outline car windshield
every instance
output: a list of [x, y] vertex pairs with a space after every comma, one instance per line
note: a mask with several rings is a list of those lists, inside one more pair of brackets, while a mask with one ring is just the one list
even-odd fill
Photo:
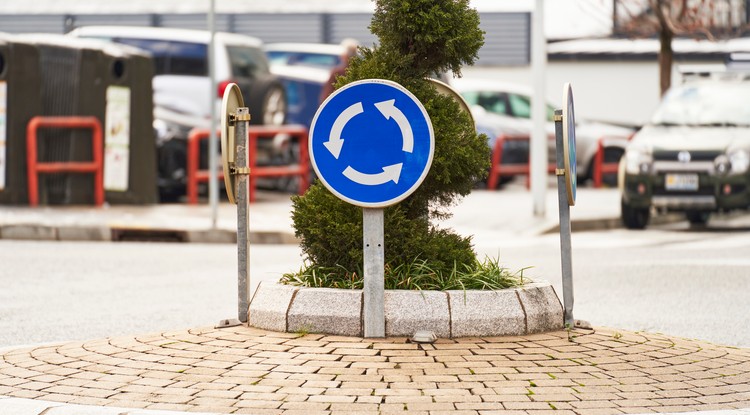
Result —
[[268, 51], [267, 55], [270, 61], [275, 64], [298, 65], [306, 65], [326, 68], [331, 69], [341, 65], [341, 57], [337, 55], [306, 52], [274, 51]]
[[713, 82], [709, 83], [688, 84], [673, 88], [664, 97], [652, 120], [653, 124], [660, 125], [745, 126], [750, 125], [750, 82]]
[[240, 46], [227, 46], [227, 52], [229, 56], [233, 76], [253, 79], [268, 73], [269, 69], [266, 56], [260, 49], [256, 48]]
[[153, 56], [155, 68], [155, 75], [183, 75], [206, 76], [208, 72], [207, 61], [207, 45], [199, 43], [146, 39], [117, 37], [113, 39], [116, 42], [136, 47], [150, 52]]

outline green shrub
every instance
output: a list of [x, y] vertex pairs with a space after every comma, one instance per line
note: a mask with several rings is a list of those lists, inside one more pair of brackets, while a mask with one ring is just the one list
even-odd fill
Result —
[[[361, 79], [388, 79], [401, 84], [419, 99], [430, 116], [435, 136], [435, 150], [431, 169], [419, 189], [399, 204], [384, 209], [386, 274], [405, 279], [404, 272], [420, 270], [420, 287], [438, 287], [451, 286], [437, 281], [449, 281], [457, 274], [472, 275], [483, 268], [472, 248], [470, 238], [457, 235], [451, 231], [437, 228], [430, 223], [431, 219], [448, 217], [447, 208], [469, 193], [476, 182], [483, 178], [489, 167], [489, 153], [486, 136], [477, 134], [469, 116], [461, 110], [453, 99], [440, 94], [426, 78], [433, 74], [451, 71], [458, 76], [461, 65], [473, 63], [483, 42], [483, 33], [478, 27], [479, 19], [476, 11], [468, 7], [468, 0], [378, 0], [370, 29], [380, 38], [380, 46], [361, 50], [361, 55], [352, 59], [346, 73], [336, 80], [336, 88]], [[304, 196], [293, 198], [293, 224], [308, 263], [298, 274], [287, 276], [284, 280], [288, 282], [308, 280], [329, 286], [355, 286], [362, 273], [363, 259], [362, 210], [339, 199], [318, 182], [309, 189]], [[493, 278], [499, 278], [507, 272], [496, 267]], [[427, 283], [431, 279], [437, 283]]]

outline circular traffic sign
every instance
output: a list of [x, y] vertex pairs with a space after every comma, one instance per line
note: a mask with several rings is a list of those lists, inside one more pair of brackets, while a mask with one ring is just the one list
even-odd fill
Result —
[[226, 88], [223, 95], [221, 110], [221, 121], [220, 138], [223, 174], [226, 192], [230, 203], [236, 204], [235, 195], [235, 183], [234, 176], [230, 171], [230, 164], [235, 163], [236, 149], [234, 135], [234, 126], [229, 122], [230, 114], [236, 114], [238, 108], [244, 107], [244, 101], [240, 90], [237, 84], [231, 83]]
[[565, 83], [564, 87], [563, 96], [562, 122], [563, 142], [563, 157], [565, 173], [565, 180], [568, 202], [570, 206], [575, 205], [577, 185], [576, 140], [575, 133], [575, 120], [572, 88], [570, 83]]
[[339, 198], [355, 205], [373, 208], [385, 207], [399, 202], [415, 191], [427, 175], [433, 158], [434, 148], [434, 134], [430, 119], [424, 107], [414, 95], [402, 86], [392, 81], [376, 79], [370, 79], [350, 83], [331, 94], [320, 106], [311, 125], [309, 138], [310, 160], [321, 182]]

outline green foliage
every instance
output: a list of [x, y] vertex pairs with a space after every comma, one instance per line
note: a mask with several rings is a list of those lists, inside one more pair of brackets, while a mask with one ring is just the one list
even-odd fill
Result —
[[[385, 267], [385, 289], [427, 290], [497, 290], [521, 285], [529, 280], [523, 278], [523, 270], [513, 273], [499, 265], [497, 260], [486, 259], [482, 262], [475, 260], [471, 263], [459, 265], [455, 264], [446, 272], [434, 269], [426, 259], [416, 259], [410, 262], [401, 264], [395, 267]], [[341, 267], [322, 267], [306, 264], [298, 272], [285, 274], [281, 279], [281, 283], [305, 287], [322, 287], [352, 289], [363, 289], [363, 279], [361, 270], [351, 272]]]
[[[311, 263], [324, 267], [344, 269], [351, 273], [361, 268], [363, 263], [362, 238], [362, 215], [361, 208], [349, 204], [339, 199], [318, 182], [311, 187], [303, 197], [294, 197], [292, 218], [295, 225], [295, 233], [301, 240], [301, 246]], [[417, 258], [429, 259], [431, 266], [440, 272], [449, 272], [454, 263], [462, 264], [473, 263], [475, 257], [470, 245], [470, 238], [464, 238], [441, 229], [431, 227], [426, 217], [409, 218], [406, 202], [386, 209], [384, 214], [385, 262], [391, 266], [410, 262]]]
[[418, 77], [424, 77], [435, 72], [440, 73], [450, 71], [459, 76], [461, 66], [465, 64], [473, 64], [484, 41], [484, 32], [479, 29], [479, 17], [476, 10], [468, 8], [469, 0], [380, 0], [377, 4], [370, 28], [373, 34], [379, 37], [382, 49], [394, 52], [407, 61]]
[[[478, 13], [468, 7], [468, 0], [378, 0], [370, 29], [381, 39], [378, 47], [361, 50], [361, 56], [352, 58], [346, 73], [337, 79], [336, 88], [361, 79], [389, 79], [402, 85], [420, 100], [430, 117], [435, 135], [435, 151], [430, 171], [417, 191], [399, 204], [385, 209], [385, 257], [387, 274], [407, 278], [408, 270], [422, 276], [414, 287], [447, 287], [457, 274], [470, 274], [481, 269], [471, 245], [470, 239], [433, 226], [429, 220], [448, 216], [446, 208], [470, 192], [476, 182], [483, 178], [489, 168], [489, 153], [486, 136], [477, 134], [469, 116], [463, 112], [452, 98], [439, 94], [426, 76], [450, 70], [458, 74], [462, 64], [473, 63], [483, 42], [483, 32], [478, 28]], [[362, 242], [362, 213], [360, 208], [342, 201], [332, 194], [320, 183], [315, 183], [303, 197], [294, 197], [292, 217], [296, 234], [301, 240], [302, 249], [310, 264], [295, 277], [285, 278], [289, 283], [298, 278], [316, 286], [325, 282], [331, 286], [355, 286], [360, 279], [363, 261]]]

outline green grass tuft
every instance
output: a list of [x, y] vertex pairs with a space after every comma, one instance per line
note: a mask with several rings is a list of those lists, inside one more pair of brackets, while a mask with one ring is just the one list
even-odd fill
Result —
[[[475, 261], [471, 264], [454, 265], [450, 272], [442, 272], [432, 267], [427, 260], [417, 259], [410, 263], [400, 264], [394, 267], [385, 264], [385, 289], [422, 290], [444, 291], [449, 290], [496, 290], [521, 286], [532, 281], [522, 275], [527, 268], [512, 272], [500, 265], [497, 259], [487, 258], [483, 261]], [[321, 267], [305, 263], [297, 272], [284, 274], [279, 281], [283, 284], [306, 287], [339, 288], [346, 289], [363, 289], [363, 274], [361, 270], [353, 271], [347, 270], [342, 267]]]

